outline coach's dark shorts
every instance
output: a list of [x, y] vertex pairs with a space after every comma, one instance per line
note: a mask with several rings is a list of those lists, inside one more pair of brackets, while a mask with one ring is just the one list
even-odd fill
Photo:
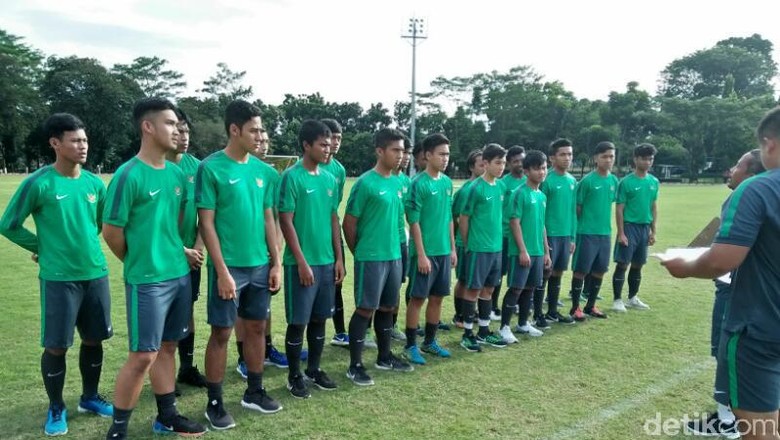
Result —
[[552, 262], [552, 271], [565, 271], [568, 269], [571, 255], [571, 237], [566, 236], [566, 237], [559, 236], [557, 237], [547, 237], [548, 246], [550, 247], [550, 255]]
[[199, 299], [200, 293], [200, 287], [202, 275], [202, 271], [201, 267], [196, 268], [190, 271], [191, 283], [192, 301], [195, 302]]
[[192, 295], [190, 283], [191, 277], [188, 273], [181, 277], [159, 282], [135, 285], [126, 283], [126, 295], [127, 321], [130, 351], [135, 352], [143, 352], [158, 351], [162, 341], [179, 341], [189, 334], [189, 324], [192, 313]]
[[576, 247], [572, 262], [572, 269], [574, 272], [588, 274], [592, 273], [599, 274], [606, 273], [608, 270], [610, 254], [610, 236], [606, 235], [596, 235], [578, 234], [576, 238]]
[[650, 225], [644, 224], [624, 223], [624, 232], [628, 240], [628, 246], [624, 246], [616, 239], [614, 250], [614, 262], [624, 264], [644, 265], [647, 261], [650, 229]]
[[724, 405], [731, 405], [732, 409], [764, 413], [777, 411], [780, 407], [780, 343], [763, 341], [751, 338], [745, 330], [740, 333], [732, 333], [724, 331], [720, 339], [715, 387], [716, 392], [714, 396], [715, 400]]
[[466, 281], [464, 284], [468, 290], [477, 290], [486, 287], [495, 287], [501, 282], [501, 252], [478, 252], [466, 251], [465, 257], [466, 263]]
[[108, 276], [92, 280], [78, 281], [54, 281], [40, 280], [41, 310], [41, 347], [56, 349], [68, 348], [73, 345], [74, 329], [78, 328], [81, 339], [89, 341], [101, 341], [110, 338], [113, 334], [111, 319], [110, 294]]
[[526, 267], [521, 266], [519, 256], [515, 255], [509, 257], [509, 271], [507, 281], [510, 288], [515, 289], [534, 288], [542, 284], [544, 268], [544, 256], [530, 256], [531, 265]]
[[402, 284], [407, 281], [407, 276], [409, 269], [409, 253], [408, 242], [406, 243], [401, 243], [401, 255], [402, 273], [402, 277], [401, 282]]
[[331, 317], [335, 309], [335, 281], [334, 264], [311, 266], [314, 277], [314, 283], [310, 286], [303, 286], [300, 282], [297, 265], [284, 265], [285, 308], [288, 325], [307, 325], [311, 320], [323, 321]]
[[401, 259], [385, 261], [354, 261], [354, 299], [357, 308], [375, 310], [381, 307], [388, 308], [399, 307], [399, 294], [401, 283]]
[[731, 285], [715, 279], [715, 293], [711, 326], [711, 354], [713, 357], [717, 357], [720, 339], [722, 331], [722, 325], [731, 290]]
[[236, 297], [231, 300], [224, 300], [219, 296], [218, 285], [218, 276], [213, 266], [208, 266], [208, 289], [207, 320], [208, 324], [218, 327], [232, 327], [235, 323], [237, 317], [248, 320], [266, 320], [270, 315], [270, 294], [268, 282], [269, 267], [267, 264], [254, 267], [227, 267], [234, 280], [236, 288]]
[[409, 279], [406, 292], [407, 298], [419, 298], [426, 299], [429, 295], [438, 296], [447, 296], [450, 292], [451, 272], [451, 256], [449, 255], [428, 257], [431, 263], [431, 272], [427, 274], [422, 274], [417, 270], [418, 256], [415, 255], [411, 260]]

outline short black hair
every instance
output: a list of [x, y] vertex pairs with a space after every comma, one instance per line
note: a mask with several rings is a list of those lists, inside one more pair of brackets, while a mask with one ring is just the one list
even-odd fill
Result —
[[425, 137], [422, 142], [422, 150], [427, 153], [428, 152], [432, 152], [436, 147], [440, 145], [445, 144], [449, 145], [450, 143], [449, 139], [445, 135], [441, 133], [434, 133]]
[[411, 140], [408, 135], [407, 136], [404, 132], [404, 146], [405, 150], [412, 150], [413, 148]]
[[568, 139], [564, 138], [560, 138], [553, 141], [550, 145], [549, 149], [551, 155], [556, 155], [559, 149], [565, 147], [572, 147], [573, 145], [572, 141]]
[[515, 156], [519, 155], [523, 155], [527, 152], [523, 146], [516, 145], [509, 147], [506, 153], [506, 155], [507, 161], [511, 161]]
[[527, 170], [530, 169], [537, 169], [547, 162], [547, 156], [542, 152], [538, 150], [529, 150], [526, 154], [523, 163], [523, 169]]
[[780, 106], [777, 106], [765, 114], [759, 123], [756, 131], [759, 141], [765, 138], [770, 138], [780, 140]]
[[190, 128], [192, 128], [192, 124], [190, 119], [188, 116], [181, 108], [177, 107], [175, 110], [175, 112], [180, 124], [182, 123], [186, 123], [186, 125]]
[[53, 137], [55, 137], [61, 140], [65, 132], [72, 131], [76, 131], [80, 129], [86, 129], [84, 123], [77, 117], [69, 113], [54, 113], [46, 119], [43, 125], [43, 130], [47, 140]]
[[241, 129], [245, 123], [256, 117], [261, 117], [261, 112], [258, 107], [244, 100], [237, 99], [231, 102], [226, 107], [224, 120], [225, 128], [227, 135], [230, 136], [230, 126], [235, 125]]
[[412, 155], [416, 158], [419, 154], [423, 152], [422, 142], [417, 142], [413, 147]]
[[383, 128], [374, 133], [374, 146], [377, 148], [381, 148], [385, 149], [391, 142], [404, 140], [404, 134], [397, 129], [389, 128]]
[[140, 130], [141, 123], [148, 114], [154, 112], [159, 112], [167, 110], [176, 111], [176, 108], [172, 102], [167, 99], [159, 97], [147, 97], [136, 101], [133, 110], [133, 119], [136, 127]]
[[657, 154], [657, 150], [655, 146], [649, 143], [643, 143], [638, 145], [634, 148], [633, 155], [635, 157], [642, 157], [644, 158], [654, 156]]
[[321, 137], [331, 138], [332, 133], [327, 124], [322, 121], [313, 120], [312, 118], [307, 120], [304, 120], [299, 130], [298, 137], [299, 145], [302, 151], [304, 151], [304, 143], [309, 143], [307, 144], [312, 145]]
[[610, 150], [615, 150], [615, 147], [613, 143], [608, 141], [603, 141], [598, 143], [595, 149], [594, 154], [595, 155], [599, 155], [606, 152]]
[[326, 118], [319, 121], [321, 122], [327, 126], [331, 133], [332, 134], [338, 134], [342, 133], [342, 127], [339, 122], [334, 119], [330, 118]]
[[476, 166], [476, 162], [478, 157], [482, 157], [482, 149], [476, 149], [474, 150], [473, 150], [468, 154], [466, 163], [469, 170], [470, 171]]
[[762, 173], [766, 170], [761, 160], [761, 149], [754, 149], [749, 152], [750, 156], [750, 163], [748, 166], [748, 173], [755, 175]]
[[483, 153], [483, 160], [489, 162], [496, 158], [504, 158], [506, 155], [506, 150], [500, 145], [496, 143], [490, 143], [485, 146], [482, 151]]

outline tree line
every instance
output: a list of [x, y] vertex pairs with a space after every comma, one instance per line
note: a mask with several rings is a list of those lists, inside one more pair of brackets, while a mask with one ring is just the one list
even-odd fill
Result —
[[[600, 141], [608, 140], [617, 144], [619, 166], [630, 163], [630, 149], [640, 142], [652, 142], [659, 150], [655, 163], [680, 165], [693, 180], [704, 173], [719, 174], [755, 143], [753, 129], [762, 114], [778, 102], [772, 83], [779, 71], [772, 57], [773, 43], [757, 34], [746, 37], [732, 37], [670, 62], [660, 74], [659, 87], [653, 94], [639, 88], [638, 82], [629, 82], [623, 91], [612, 91], [605, 100], [579, 99], [559, 81], [549, 80], [529, 66], [517, 66], [505, 72], [492, 71], [464, 77], [439, 77], [430, 83], [429, 92], [418, 94], [417, 137], [442, 130], [450, 139], [454, 174], [463, 173], [468, 152], [489, 142], [542, 149], [559, 136], [573, 140], [579, 164], [586, 165], [592, 148]], [[344, 126], [343, 147], [339, 157], [350, 175], [357, 175], [373, 163], [372, 133], [383, 125], [409, 131], [411, 112], [409, 101], [397, 101], [391, 106], [377, 102], [365, 108], [356, 102], [330, 102], [318, 93], [301, 95], [287, 94], [278, 106], [254, 97], [252, 85], [245, 85], [245, 71], [233, 71], [225, 63], [218, 63], [214, 74], [193, 95], [183, 96], [187, 84], [183, 74], [169, 68], [167, 60], [155, 56], [135, 58], [131, 63], [105, 67], [97, 59], [69, 56], [46, 55], [25, 43], [23, 38], [0, 30], [0, 168], [12, 172], [36, 168], [53, 160], [53, 153], [40, 132], [40, 123], [52, 112], [66, 111], [77, 115], [87, 124], [91, 150], [86, 167], [110, 172], [136, 152], [140, 141], [130, 120], [133, 102], [144, 96], [162, 96], [174, 100], [192, 119], [191, 151], [200, 158], [221, 147], [227, 142], [221, 117], [228, 102], [241, 97], [262, 108], [264, 123], [271, 136], [273, 154], [296, 155], [297, 132], [303, 119], [333, 117]]]

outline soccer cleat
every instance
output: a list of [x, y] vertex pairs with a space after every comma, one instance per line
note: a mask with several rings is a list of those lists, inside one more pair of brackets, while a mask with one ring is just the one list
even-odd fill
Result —
[[521, 327], [518, 323], [514, 330], [516, 333], [523, 334], [533, 337], [539, 337], [545, 335], [542, 331], [534, 327], [527, 323]]
[[510, 328], [508, 325], [503, 325], [499, 331], [500, 336], [501, 336], [506, 344], [510, 344], [519, 342], [517, 338], [515, 337]]
[[586, 320], [586, 318], [581, 308], [577, 306], [577, 308], [570, 311], [570, 315], [573, 320], [577, 322], [582, 322]]
[[112, 431], [114, 430], [110, 429], [106, 436], [106, 440], [124, 440], [128, 437], [127, 436], [126, 432]]
[[634, 308], [640, 310], [649, 310], [650, 308], [649, 306], [640, 300], [638, 296], [634, 296], [634, 297], [629, 299], [626, 304], [627, 307]]
[[260, 388], [259, 390], [251, 391], [247, 390], [244, 394], [241, 403], [242, 407], [252, 410], [258, 411], [262, 413], [269, 414], [275, 413], [283, 409], [282, 405], [267, 394], [265, 388]]
[[482, 351], [480, 346], [476, 339], [474, 335], [468, 336], [464, 335], [461, 340], [460, 344], [466, 351], [471, 352], [480, 352]]
[[237, 364], [236, 370], [244, 380], [247, 380], [248, 374], [248, 370], [245, 362], [242, 361]]
[[177, 382], [189, 385], [194, 387], [205, 388], [206, 386], [206, 379], [204, 375], [200, 373], [196, 366], [194, 366], [184, 369], [179, 369], [177, 377]]
[[607, 319], [608, 317], [605, 313], [601, 312], [598, 308], [594, 306], [593, 308], [585, 311], [585, 315], [586, 314], [592, 317], [602, 319]]
[[346, 375], [355, 385], [362, 386], [370, 386], [374, 385], [374, 381], [372, 379], [367, 373], [365, 368], [363, 364], [358, 364], [348, 368]]
[[573, 318], [569, 316], [564, 315], [557, 311], [554, 312], [548, 312], [545, 316], [547, 321], [555, 322], [566, 325], [572, 325], [576, 323]]
[[692, 420], [686, 424], [686, 431], [696, 436], [703, 436], [716, 437], [720, 436], [729, 439], [740, 439], [740, 434], [734, 422], [728, 423], [719, 420], [717, 412], [710, 414], [705, 420]]
[[363, 344], [365, 348], [377, 349], [377, 344], [375, 339], [367, 339], [369, 338], [365, 339]]
[[281, 369], [288, 368], [288, 360], [285, 354], [280, 352], [274, 346], [270, 346], [266, 353], [266, 357], [264, 361], [264, 365], [267, 366], [271, 365]]
[[204, 414], [211, 427], [216, 430], [225, 430], [230, 429], [236, 426], [235, 420], [233, 418], [225, 409], [222, 400], [214, 399], [208, 403]]
[[112, 404], [105, 400], [103, 396], [97, 394], [87, 399], [81, 398], [77, 410], [80, 413], [92, 413], [102, 417], [113, 417], [114, 412]]
[[462, 319], [455, 315], [451, 321], [451, 323], [452, 325], [459, 329], [463, 329], [464, 327], [464, 323]]
[[617, 299], [613, 301], [613, 306], [612, 304], [611, 310], [619, 313], [623, 313], [627, 312], [626, 306], [622, 300], [623, 299]]
[[339, 334], [335, 334], [331, 340], [330, 344], [333, 346], [349, 347], [349, 335], [346, 333], [337, 333]]
[[438, 330], [446, 331], [450, 331], [451, 329], [450, 325], [442, 321], [439, 321], [438, 326]]
[[382, 370], [389, 371], [410, 372], [414, 371], [414, 367], [410, 364], [397, 357], [391, 353], [387, 359], [378, 359], [375, 364], [375, 368]]
[[501, 315], [500, 311], [498, 311], [493, 310], [490, 314], [490, 320], [493, 321], [500, 321], [501, 319]]
[[44, 431], [47, 436], [59, 436], [67, 434], [68, 430], [67, 419], [67, 410], [64, 406], [52, 405], [49, 408], [47, 415], [47, 419], [44, 427]]
[[443, 358], [448, 358], [452, 356], [449, 351], [439, 345], [437, 340], [434, 339], [430, 344], [423, 343], [421, 350], [426, 353], [434, 355]]
[[392, 329], [392, 331], [391, 338], [396, 341], [402, 342], [406, 342], [407, 340], [406, 335], [395, 326]]
[[206, 427], [196, 422], [192, 421], [181, 415], [179, 413], [170, 420], [163, 421], [159, 420], [159, 416], [154, 420], [152, 428], [154, 433], [157, 434], [167, 435], [174, 434], [183, 437], [198, 437], [206, 433], [207, 431]]
[[535, 318], [535, 327], [538, 329], [542, 330], [546, 330], [551, 328], [551, 326], [547, 320], [544, 316], [539, 316]]
[[288, 379], [287, 388], [290, 392], [293, 397], [301, 399], [308, 399], [311, 395], [307, 387], [302, 375], [298, 374]]
[[480, 344], [489, 345], [498, 348], [503, 348], [507, 346], [507, 344], [502, 337], [492, 332], [484, 336], [476, 335], [476, 341]]
[[426, 363], [425, 359], [421, 354], [419, 349], [415, 344], [414, 346], [408, 347], [404, 349], [404, 356], [409, 362], [420, 365], [425, 365]]
[[304, 374], [304, 378], [308, 381], [312, 383], [320, 389], [326, 391], [331, 391], [336, 389], [337, 387], [336, 383], [331, 379], [328, 376], [323, 370], [319, 369], [312, 372], [306, 371]]

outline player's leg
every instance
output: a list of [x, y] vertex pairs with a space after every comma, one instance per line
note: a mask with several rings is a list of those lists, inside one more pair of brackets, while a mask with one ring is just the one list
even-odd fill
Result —
[[586, 318], [580, 306], [580, 302], [584, 286], [584, 282], [586, 275], [590, 272], [592, 264], [595, 258], [595, 253], [592, 245], [590, 241], [590, 236], [578, 234], [576, 240], [575, 252], [572, 258], [572, 268], [573, 274], [571, 284], [570, 296], [572, 304], [569, 314], [576, 321], [584, 321]]
[[245, 359], [244, 354], [244, 323], [242, 318], [238, 317], [236, 318], [233, 330], [235, 334], [236, 340], [236, 346], [238, 357], [236, 370], [245, 381], [247, 377], [247, 371]]
[[386, 370], [406, 372], [413, 371], [413, 367], [393, 354], [391, 350], [392, 320], [392, 311], [398, 306], [401, 281], [401, 259], [381, 263], [382, 273], [379, 279], [379, 306], [374, 316], [374, 327], [377, 340], [378, 353], [377, 357], [376, 368]]
[[507, 286], [509, 289], [504, 297], [503, 308], [501, 318], [501, 325], [499, 333], [504, 341], [508, 344], [518, 342], [511, 329], [510, 325], [513, 314], [518, 305], [521, 292], [526, 283], [528, 275], [528, 268], [520, 266], [518, 256], [511, 256], [508, 263]]
[[502, 240], [501, 265], [501, 275], [495, 287], [491, 296], [492, 305], [492, 309], [490, 317], [491, 320], [499, 321], [501, 313], [500, 302], [500, 291], [502, 287], [502, 280], [505, 275], [507, 275], [509, 262], [508, 251], [508, 238], [504, 237]]
[[98, 390], [103, 364], [103, 350], [102, 341], [110, 338], [113, 334], [110, 305], [111, 300], [108, 280], [107, 276], [97, 279], [79, 283], [84, 291], [84, 298], [79, 310], [76, 324], [82, 340], [79, 356], [79, 366], [82, 378], [82, 393], [78, 408], [79, 412], [87, 412], [106, 417], [113, 417], [113, 406], [105, 400]]
[[628, 282], [628, 300], [625, 306], [641, 310], [649, 310], [649, 306], [639, 299], [638, 295], [642, 278], [642, 267], [646, 264], [647, 260], [649, 243], [650, 225], [632, 225], [632, 233], [635, 235], [637, 244], [631, 259], [631, 264], [627, 278]]
[[315, 284], [306, 287], [301, 284], [297, 265], [285, 265], [284, 270], [285, 312], [288, 325], [286, 331], [285, 342], [288, 364], [288, 377], [287, 388], [294, 397], [303, 399], [311, 397], [304, 380], [300, 366], [304, 335], [307, 323], [309, 323], [317, 291], [322, 282], [319, 278], [320, 274], [315, 265], [311, 267], [314, 276]]
[[489, 315], [492, 311], [492, 304], [490, 300], [496, 285], [498, 285], [502, 276], [501, 273], [502, 257], [500, 252], [494, 253], [481, 253], [477, 254], [485, 261], [478, 265], [484, 268], [483, 287], [478, 300], [479, 326], [478, 334], [476, 338], [478, 343], [500, 348], [506, 347], [506, 343], [501, 336], [490, 330], [489, 325], [491, 320]]
[[588, 299], [583, 312], [592, 317], [603, 319], [607, 318], [606, 314], [600, 311], [596, 304], [601, 288], [603, 276], [608, 270], [610, 251], [610, 236], [594, 236], [594, 246], [596, 253], [590, 274], [591, 278], [590, 288], [588, 294]]
[[206, 383], [205, 378], [194, 364], [194, 351], [195, 331], [194, 306], [200, 295], [201, 273], [201, 268], [199, 267], [190, 271], [191, 287], [191, 311], [189, 325], [188, 324], [189, 332], [185, 338], [180, 341], [178, 345], [179, 367], [177, 378], [178, 382], [197, 387], [205, 387]]
[[355, 309], [349, 323], [349, 339], [350, 361], [346, 376], [357, 385], [364, 386], [374, 385], [374, 382], [367, 373], [362, 358], [363, 349], [369, 322], [374, 312], [379, 305], [379, 282], [380, 272], [379, 263], [354, 261], [354, 293]]
[[334, 305], [334, 265], [316, 266], [317, 274], [314, 276], [320, 280], [311, 313], [311, 318], [307, 327], [307, 340], [309, 348], [307, 367], [304, 373], [306, 379], [320, 389], [328, 391], [336, 389], [338, 385], [320, 368], [320, 363], [324, 346], [326, 321], [332, 316]]
[[[345, 324], [344, 304], [342, 291], [343, 283], [335, 285], [335, 295], [334, 293], [335, 308], [333, 316], [333, 323], [335, 334], [330, 343], [335, 346], [349, 347], [349, 338]], [[344, 255], [344, 245], [342, 240], [341, 246], [342, 248], [342, 255]]]
[[536, 256], [531, 258], [531, 265], [527, 282], [527, 286], [533, 289], [533, 309], [534, 325], [538, 330], [542, 331], [550, 328], [550, 325], [546, 319], [543, 311], [544, 303], [544, 291], [541, 287], [544, 275], [544, 256]]
[[544, 272], [547, 279], [547, 295], [548, 311], [545, 316], [548, 321], [569, 325], [576, 323], [569, 315], [560, 313], [558, 309], [562, 304], [560, 301], [561, 283], [562, 275], [568, 268], [570, 259], [571, 237], [553, 237], [548, 239], [550, 243], [552, 265], [551, 270]]
[[[417, 331], [419, 327], [419, 318], [422, 307], [428, 298], [429, 290], [434, 276], [433, 267], [431, 267], [431, 273], [425, 274], [418, 271], [418, 258], [416, 255], [411, 258], [411, 267], [405, 296], [407, 303], [405, 325], [405, 335], [406, 341], [404, 351], [404, 356], [409, 362], [423, 366], [426, 362], [417, 344]], [[433, 266], [433, 259], [431, 257], [431, 266]]]
[[449, 358], [451, 355], [449, 351], [439, 345], [436, 337], [437, 332], [440, 328], [441, 318], [441, 312], [444, 298], [449, 295], [451, 283], [451, 259], [449, 255], [434, 257], [432, 264], [435, 274], [432, 280], [432, 284], [429, 289], [428, 304], [426, 310], [426, 319], [425, 336], [422, 347], [423, 352], [444, 358]]

